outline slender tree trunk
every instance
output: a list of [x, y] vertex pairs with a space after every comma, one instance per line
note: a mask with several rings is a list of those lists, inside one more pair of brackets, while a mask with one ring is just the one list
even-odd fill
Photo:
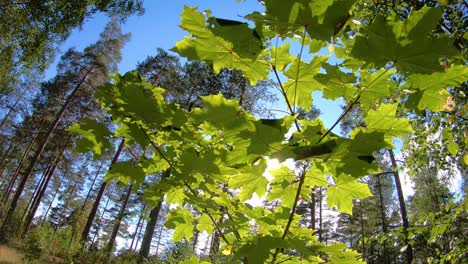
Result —
[[102, 221], [103, 218], [110, 200], [110, 196], [109, 196], [106, 202], [100, 217], [99, 220], [98, 224], [96, 228], [95, 233], [92, 240], [91, 244], [94, 244], [95, 241], [98, 237], [99, 231]]
[[[101, 200], [105, 190], [107, 186], [107, 182], [103, 181], [99, 190], [96, 198], [93, 204], [93, 206], [89, 215], [85, 226], [81, 236], [81, 242], [84, 243], [88, 238], [89, 233]], [[117, 162], [124, 146], [125, 144], [125, 138], [122, 138], [122, 139], [114, 156], [111, 162], [110, 166]]]
[[112, 233], [111, 234], [110, 239], [107, 246], [107, 253], [109, 256], [112, 252], [117, 235], [122, 221], [124, 217], [125, 211], [130, 197], [132, 192], [132, 183], [130, 182], [126, 193], [124, 199], [124, 201], [121, 207], [118, 215], [115, 221], [115, 222]]
[[5, 170], [6, 165], [5, 165], [8, 155], [12, 148], [13, 144], [11, 141], [6, 151], [2, 157], [0, 161], [0, 179], [2, 179], [4, 170]]
[[[141, 223], [140, 230], [138, 231], [136, 243], [134, 249], [134, 251], [137, 251], [138, 244], [143, 235], [142, 233], [145, 220], [143, 219]], [[146, 218], [146, 212], [145, 210], [144, 215]]]
[[[144, 261], [148, 256], [150, 251], [151, 243], [153, 237], [154, 231], [160, 212], [162, 204], [162, 197], [157, 206], [153, 208], [150, 212], [150, 219], [147, 224], [145, 230], [144, 236], [142, 242], [139, 253], [138, 261], [136, 261], [140, 264], [144, 262]], [[164, 171], [161, 178], [163, 179], [169, 177], [170, 175], [170, 171], [169, 169], [165, 171]]]
[[323, 197], [322, 196], [323, 192], [322, 188], [319, 188], [319, 192], [317, 193], [321, 194], [319, 196], [319, 242], [322, 242], [323, 224], [322, 207], [322, 201]]
[[43, 197], [48, 187], [48, 185], [53, 176], [55, 170], [59, 161], [59, 158], [57, 157], [48, 174], [44, 184], [42, 188], [40, 188], [39, 192], [37, 195], [26, 220], [24, 225], [24, 229], [22, 235], [24, 236], [29, 230], [32, 222]]
[[[219, 252], [220, 242], [220, 230], [216, 229], [213, 234], [213, 239], [212, 237], [211, 245], [210, 249], [209, 254], [210, 259], [213, 261], [216, 259]], [[221, 215], [218, 221], [219, 226], [220, 225], [222, 224], [224, 219], [224, 215]]]
[[381, 188], [381, 184], [380, 177], [382, 175], [378, 175], [377, 177], [378, 185], [379, 197], [381, 216], [382, 220], [381, 225], [382, 223], [382, 229], [383, 233], [387, 233], [387, 228], [385, 220], [386, 219], [385, 210], [383, 202], [383, 197]]
[[362, 248], [362, 256], [364, 260], [366, 260], [367, 250], [366, 251], [365, 236], [364, 220], [363, 217], [363, 209], [362, 200], [360, 203], [360, 216], [361, 230]]
[[63, 181], [63, 178], [61, 178], [61, 179], [55, 190], [54, 194], [49, 204], [45, 213], [41, 222], [41, 225], [43, 225], [52, 206], [56, 196], [59, 191], [60, 188]]
[[159, 249], [161, 240], [162, 234], [164, 227], [164, 225], [162, 224], [159, 230], [157, 243], [156, 246], [156, 255], [159, 256]]
[[51, 169], [53, 162], [49, 163], [44, 171], [41, 176], [38, 184], [36, 184], [36, 188], [35, 188], [27, 205], [25, 209], [21, 218], [21, 220], [23, 223], [26, 219], [26, 217], [30, 211], [31, 208], [33, 208], [36, 198], [38, 194], [42, 188], [45, 183]]
[[145, 202], [141, 211], [136, 227], [135, 231], [132, 236], [132, 242], [131, 240], [130, 251], [131, 249], [132, 251], [135, 240], [135, 239], [138, 234], [139, 228], [140, 228], [140, 224], [142, 224], [143, 217], [145, 213], [147, 203]]
[[69, 190], [69, 195], [67, 199], [66, 200], [61, 213], [60, 216], [59, 223], [58, 221], [57, 227], [54, 231], [54, 235], [57, 232], [62, 223], [64, 218], [65, 218], [66, 211], [69, 203], [74, 193], [77, 183], [75, 182], [72, 187], [70, 191]]
[[392, 149], [388, 149], [388, 151], [392, 165], [393, 169], [393, 172], [395, 183], [397, 190], [398, 197], [400, 209], [403, 225], [403, 231], [406, 237], [405, 242], [407, 246], [406, 253], [406, 262], [409, 264], [413, 263], [412, 262], [413, 256], [412, 248], [411, 244], [408, 243], [407, 238], [408, 231], [409, 225], [404, 197], [400, 180], [397, 163]]
[[16, 208], [18, 202], [23, 192], [26, 183], [29, 178], [32, 174], [35, 166], [46, 147], [52, 135], [62, 118], [65, 112], [68, 108], [75, 96], [78, 91], [84, 83], [88, 75], [91, 71], [93, 67], [91, 66], [84, 75], [67, 98], [64, 104], [60, 110], [57, 114], [55, 119], [49, 127], [46, 133], [44, 138], [41, 142], [24, 174], [20, 182], [13, 198], [9, 209], [8, 209], [6, 221], [8, 223], [14, 212]]
[[196, 250], [196, 245], [197, 245], [200, 232], [197, 230], [196, 229], [195, 234], [193, 240], [193, 246], [192, 248], [194, 253]]
[[148, 256], [150, 251], [151, 243], [153, 236], [155, 227], [158, 219], [162, 204], [162, 200], [161, 200], [156, 207], [153, 208], [150, 212], [150, 218], [146, 226], [144, 235], [140, 249], [139, 254], [138, 263], [144, 263], [144, 261]]
[[[28, 155], [37, 137], [40, 132], [41, 128], [39, 128], [37, 132], [34, 135], [31, 141], [24, 152], [12, 177], [6, 191], [4, 197], [3, 195], [2, 204], [4, 204], [5, 205], [9, 199], [12, 190], [17, 178], [18, 177], [21, 170], [24, 162]], [[8, 206], [6, 209], [8, 210]]]
[[97, 179], [103, 166], [104, 162], [102, 161], [98, 169], [98, 170], [95, 175], [91, 185], [89, 188], [87, 195], [84, 201], [81, 210], [82, 208], [82, 212], [83, 211], [89, 198], [94, 186], [95, 182]]
[[315, 211], [316, 203], [315, 192], [316, 188], [314, 186], [310, 195], [311, 200], [310, 207], [311, 218], [310, 223], [310, 228], [315, 230], [316, 228], [316, 227], [315, 220], [316, 222], [315, 215]]
[[6, 115], [5, 115], [0, 123], [0, 129], [2, 128], [5, 122], [8, 118], [11, 113], [12, 113], [14, 109], [22, 98], [22, 96], [20, 96], [10, 108]]
[[[386, 218], [384, 204], [383, 198], [381, 185], [381, 181], [380, 177], [383, 175], [387, 175], [385, 174], [379, 174], [381, 175], [377, 175], [377, 179], [379, 195], [380, 208], [382, 221], [382, 231], [385, 235], [387, 233]], [[387, 259], [388, 261], [387, 254], [386, 245], [386, 241], [384, 241], [383, 248], [383, 254], [382, 254], [384, 262], [386, 263]]]

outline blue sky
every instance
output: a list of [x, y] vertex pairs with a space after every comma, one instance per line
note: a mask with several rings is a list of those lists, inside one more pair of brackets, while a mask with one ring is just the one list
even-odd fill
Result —
[[[156, 48], [161, 48], [167, 50], [173, 47], [175, 43], [188, 34], [179, 27], [180, 21], [180, 15], [185, 5], [190, 6], [197, 6], [200, 12], [210, 8], [213, 16], [235, 20], [243, 20], [243, 16], [255, 11], [264, 11], [262, 5], [255, 0], [249, 0], [240, 3], [235, 0], [216, 1], [214, 0], [180, 0], [170, 1], [146, 0], [144, 3], [145, 13], [141, 16], [132, 16], [122, 25], [122, 29], [126, 33], [130, 32], [132, 36], [130, 42], [126, 44], [122, 52], [122, 60], [119, 66], [119, 72], [124, 73], [135, 68], [138, 62], [143, 61], [147, 56], [156, 54]], [[69, 48], [74, 47], [80, 51], [90, 44], [98, 40], [100, 33], [108, 21], [108, 18], [102, 14], [96, 14], [95, 16], [87, 20], [81, 29], [76, 29], [69, 38], [60, 48], [61, 52], [65, 51]], [[319, 93], [314, 93], [314, 104], [322, 110], [322, 118], [326, 126], [330, 127], [338, 117], [341, 112], [339, 105], [344, 103], [341, 101], [335, 102], [320, 98]], [[54, 77], [56, 64], [57, 63], [53, 63], [46, 73], [46, 78]], [[285, 109], [283, 101], [279, 101], [279, 106], [272, 106], [276, 109]], [[293, 55], [297, 54], [300, 51], [290, 50]], [[336, 128], [333, 132], [337, 133], [340, 128]], [[310, 56], [303, 54], [303, 57], [309, 58]]]

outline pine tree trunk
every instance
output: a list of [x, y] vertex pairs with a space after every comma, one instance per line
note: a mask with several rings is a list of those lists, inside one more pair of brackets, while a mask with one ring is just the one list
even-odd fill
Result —
[[104, 162], [101, 162], [100, 166], [99, 166], [98, 170], [95, 175], [91, 185], [89, 188], [87, 195], [83, 203], [81, 210], [83, 211], [90, 196], [93, 189], [95, 183], [98, 177], [103, 166]]
[[310, 228], [315, 230], [316, 229], [315, 220], [316, 222], [315, 216], [315, 212], [316, 202], [315, 193], [316, 187], [312, 188], [312, 191], [310, 195], [311, 200], [310, 207], [311, 218], [310, 223]]
[[319, 234], [318, 232], [319, 237], [318, 238], [319, 242], [322, 242], [323, 224], [322, 209], [322, 201], [323, 197], [322, 196], [323, 192], [322, 188], [319, 188], [319, 222]]
[[[141, 211], [136, 227], [135, 231], [132, 236], [132, 239], [131, 244], [129, 249], [132, 250], [134, 245], [135, 239], [138, 234], [139, 229], [141, 224], [142, 224], [143, 217], [145, 213], [147, 203], [145, 202]], [[136, 249], [136, 244], [135, 247]]]
[[68, 205], [74, 193], [77, 183], [78, 182], [75, 182], [72, 187], [70, 191], [69, 190], [69, 195], [67, 199], [66, 200], [61, 213], [60, 216], [59, 223], [58, 221], [57, 227], [54, 231], [54, 235], [57, 232], [61, 225], [65, 216]]
[[161, 240], [163, 230], [164, 226], [163, 224], [162, 224], [159, 230], [157, 243], [156, 246], [156, 255], [159, 256], [159, 251]]
[[26, 216], [28, 215], [30, 211], [33, 207], [37, 196], [40, 191], [45, 183], [47, 178], [52, 167], [53, 162], [52, 162], [50, 163], [49, 163], [44, 171], [41, 176], [38, 184], [36, 184], [36, 188], [35, 188], [25, 209], [21, 218], [22, 223], [23, 222], [26, 220]]
[[122, 221], [124, 217], [125, 212], [130, 196], [132, 192], [132, 183], [130, 182], [126, 193], [124, 199], [124, 201], [121, 207], [118, 215], [115, 221], [115, 222], [112, 233], [111, 234], [110, 239], [107, 246], [107, 253], [109, 256], [112, 252], [117, 235]]
[[387, 233], [387, 228], [385, 220], [386, 219], [385, 212], [385, 211], [382, 192], [381, 188], [381, 184], [380, 177], [382, 175], [378, 175], [377, 178], [377, 180], [379, 195], [380, 209], [382, 221], [381, 223], [382, 225], [382, 229], [383, 233]]
[[102, 221], [103, 218], [110, 200], [110, 196], [109, 196], [106, 202], [100, 217], [99, 220], [98, 224], [96, 228], [95, 233], [92, 240], [91, 244], [94, 244], [95, 241], [98, 237], [99, 231]]
[[[89, 232], [90, 230], [96, 214], [101, 200], [105, 190], [107, 186], [107, 181], [102, 181], [101, 185], [96, 198], [93, 204], [93, 206], [89, 215], [85, 226], [81, 236], [81, 242], [84, 243], [88, 238]], [[114, 156], [111, 162], [110, 166], [117, 162], [124, 146], [125, 144], [125, 138], [122, 138], [122, 139]]]
[[[18, 202], [23, 192], [26, 183], [29, 178], [32, 174], [35, 166], [46, 147], [52, 135], [62, 118], [65, 112], [68, 108], [78, 91], [84, 83], [88, 75], [92, 71], [93, 66], [91, 66], [84, 75], [67, 98], [64, 104], [60, 110], [57, 114], [55, 119], [48, 129], [43, 140], [34, 154], [32, 159], [23, 176], [19, 184], [7, 213], [6, 222], [7, 224], [9, 222], [16, 208]], [[5, 222], [2, 226], [3, 228]]]
[[45, 213], [41, 222], [41, 225], [43, 225], [52, 206], [56, 196], [59, 191], [60, 188], [63, 181], [63, 177], [62, 177], [59, 183], [49, 204]]
[[365, 236], [364, 222], [363, 215], [363, 209], [362, 200], [360, 203], [360, 215], [361, 231], [362, 249], [362, 256], [363, 260], [366, 260], [367, 250], [366, 251]]
[[150, 251], [151, 243], [153, 236], [155, 227], [158, 219], [162, 204], [162, 201], [160, 201], [157, 206], [153, 208], [150, 212], [150, 218], [146, 226], [144, 235], [140, 249], [139, 254], [138, 263], [144, 263], [144, 261], [148, 256]]
[[2, 204], [6, 205], [6, 203], [9, 199], [12, 190], [17, 178], [18, 177], [24, 162], [28, 155], [37, 137], [40, 132], [41, 128], [39, 128], [37, 132], [34, 135], [31, 141], [24, 152], [12, 177], [4, 195], [2, 200]]
[[24, 226], [23, 234], [22, 232], [23, 237], [28, 233], [32, 222], [43, 197], [48, 187], [48, 185], [53, 176], [55, 170], [59, 161], [59, 158], [57, 157], [48, 174], [44, 184], [40, 189], [38, 194], [27, 217]]
[[21, 95], [10, 108], [7, 114], [5, 115], [0, 123], [0, 129], [2, 128], [5, 122], [9, 116], [13, 111], [14, 109], [22, 98]]
[[[400, 209], [403, 225], [403, 231], [405, 235], [405, 237], [407, 237], [408, 231], [409, 225], [404, 197], [400, 180], [397, 163], [392, 149], [388, 149], [388, 151], [392, 165], [394, 171], [393, 172], [395, 183], [397, 190], [398, 197]], [[408, 243], [407, 238], [405, 242], [407, 246], [406, 253], [406, 263], [410, 264], [412, 263], [413, 255], [412, 248], [411, 244]]]
[[0, 179], [2, 179], [4, 170], [5, 170], [6, 165], [5, 167], [6, 160], [10, 151], [11, 151], [13, 145], [13, 141], [12, 143], [11, 141], [5, 153], [2, 157], [0, 161]]
[[[144, 262], [144, 261], [148, 256], [150, 251], [151, 243], [153, 236], [155, 227], [158, 220], [159, 215], [161, 208], [163, 198], [162, 200], [162, 197], [157, 206], [153, 208], [150, 212], [150, 219], [147, 224], [146, 227], [139, 253], [138, 261], [136, 261], [140, 264]], [[170, 171], [169, 169], [165, 171], [164, 171], [161, 178], [163, 179], [169, 177], [170, 175]]]

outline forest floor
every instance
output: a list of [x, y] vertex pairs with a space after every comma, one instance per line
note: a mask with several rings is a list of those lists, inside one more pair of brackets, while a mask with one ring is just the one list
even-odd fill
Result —
[[22, 255], [15, 250], [11, 248], [1, 245], [0, 246], [0, 264], [19, 264], [23, 263], [22, 259]]

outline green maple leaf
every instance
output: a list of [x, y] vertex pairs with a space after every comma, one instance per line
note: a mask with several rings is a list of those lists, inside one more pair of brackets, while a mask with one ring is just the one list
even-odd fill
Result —
[[124, 122], [126, 123], [121, 123], [121, 127], [116, 130], [115, 135], [117, 137], [125, 137], [127, 144], [130, 145], [136, 143], [142, 147], [144, 149], [146, 149], [151, 143], [145, 134], [137, 124], [128, 122]]
[[375, 173], [379, 171], [378, 165], [374, 161], [373, 153], [386, 146], [383, 133], [374, 132], [372, 133], [364, 133], [360, 133], [352, 134], [350, 139], [340, 139], [336, 142], [336, 146], [333, 150], [332, 153], [325, 157], [326, 167], [327, 171], [334, 175], [342, 175], [340, 174], [350, 175], [357, 178], [368, 174]]
[[165, 226], [170, 229], [174, 229], [174, 233], [172, 238], [173, 242], [181, 242], [184, 238], [188, 240], [193, 236], [193, 232], [194, 226], [193, 224], [194, 220], [192, 213], [187, 209], [177, 209], [170, 211], [166, 219]]
[[212, 129], [211, 132], [217, 133], [220, 129], [225, 136], [236, 135], [242, 130], [246, 130], [253, 129], [253, 124], [250, 117], [241, 108], [236, 100], [228, 100], [220, 93], [216, 95], [203, 96], [201, 97], [204, 107], [202, 108], [196, 108], [192, 110], [191, 118], [194, 118], [195, 122], [203, 123], [205, 122], [209, 124]]
[[172, 188], [165, 192], [166, 198], [166, 202], [169, 204], [176, 204], [181, 206], [184, 205], [184, 201], [187, 197], [188, 196], [184, 193], [186, 192], [184, 188]]
[[265, 2], [266, 12], [263, 14], [255, 12], [245, 17], [256, 22], [257, 30], [268, 37], [272, 37], [276, 34], [283, 36], [291, 36], [294, 34], [301, 34], [304, 27], [311, 38], [326, 41], [330, 41], [331, 37], [338, 33], [349, 17], [349, 11], [355, 1], [333, 0], [316, 1], [304, 0], [271, 0]]
[[246, 78], [253, 84], [267, 77], [268, 73], [268, 66], [265, 61], [258, 60], [257, 58], [262, 56], [264, 50], [263, 43], [256, 32], [250, 29], [246, 23], [212, 18], [207, 19], [204, 15], [196, 10], [196, 8], [186, 6], [181, 16], [181, 27], [192, 35], [178, 42], [172, 50], [191, 60], [202, 60], [213, 64], [214, 71], [218, 73], [224, 68], [242, 70]]
[[289, 42], [277, 48], [273, 46], [271, 47], [270, 54], [271, 59], [270, 63], [277, 69], [281, 71], [284, 71], [287, 66], [294, 60], [294, 56], [291, 55], [289, 51], [290, 47], [290, 43]]
[[372, 196], [367, 184], [358, 182], [354, 177], [343, 175], [338, 176], [340, 177], [334, 177], [335, 182], [335, 186], [330, 186], [327, 190], [327, 204], [331, 207], [337, 206], [339, 211], [345, 213], [352, 214], [353, 200], [355, 198], [362, 199], [367, 197]]
[[238, 248], [235, 255], [235, 259], [241, 259], [246, 256], [249, 263], [266, 263], [266, 261], [270, 256], [270, 250], [283, 247], [287, 247], [287, 242], [280, 237], [264, 236], [257, 236], [248, 239], [251, 241], [249, 241]]
[[239, 194], [240, 201], [243, 202], [251, 198], [254, 192], [256, 193], [258, 197], [262, 197], [266, 193], [268, 181], [263, 175], [265, 171], [266, 167], [266, 161], [262, 159], [259, 162], [259, 164], [239, 169], [237, 174], [230, 177], [229, 182], [229, 186], [234, 189], [242, 188]]
[[371, 108], [372, 104], [389, 97], [396, 91], [397, 85], [389, 78], [396, 72], [391, 70], [380, 69], [379, 71], [371, 73], [365, 70], [361, 71], [361, 79], [360, 87], [361, 85], [360, 102], [361, 106], [365, 109]]
[[423, 110], [428, 109], [435, 112], [444, 110], [446, 101], [450, 94], [447, 90], [448, 87], [455, 87], [468, 80], [468, 68], [464, 65], [454, 65], [442, 72], [437, 72], [430, 74], [413, 74], [408, 76], [404, 88], [409, 89], [410, 94], [406, 105], [417, 110]]
[[270, 183], [271, 189], [267, 197], [267, 199], [271, 201], [280, 198], [282, 206], [288, 208], [292, 208], [295, 198], [296, 193], [297, 191], [298, 183], [292, 183], [296, 178], [295, 174], [288, 167], [283, 165], [279, 169], [271, 170], [270, 173], [274, 178]]
[[105, 125], [94, 120], [87, 118], [81, 118], [79, 124], [75, 123], [67, 129], [71, 134], [81, 136], [81, 138], [76, 141], [75, 151], [84, 153], [92, 150], [94, 159], [98, 158], [104, 153], [111, 150], [112, 146], [108, 139], [112, 134]]
[[332, 263], [341, 264], [341, 263], [348, 264], [363, 264], [365, 263], [361, 258], [360, 260], [360, 255], [357, 251], [350, 249], [347, 248], [346, 244], [342, 243], [333, 243], [323, 249], [324, 253], [328, 254], [330, 256], [330, 260]]
[[439, 59], [460, 54], [452, 44], [454, 40], [448, 37], [432, 38], [428, 35], [435, 27], [441, 18], [442, 13], [441, 9], [437, 8], [423, 7], [418, 11], [411, 13], [406, 20], [401, 21], [398, 15], [393, 12], [387, 19], [379, 15], [366, 30], [355, 37], [355, 41], [351, 51], [351, 56], [365, 61], [369, 67], [384, 67], [387, 63], [392, 62], [398, 71], [402, 73], [412, 72], [423, 73], [431, 73], [437, 71], [443, 71], [443, 66], [440, 65]]
[[[155, 87], [141, 78], [137, 72], [133, 71], [127, 73], [123, 76], [116, 74], [114, 77], [114, 83], [108, 83], [99, 89], [97, 95], [109, 113], [115, 118], [115, 122], [120, 123], [125, 123], [130, 120], [134, 123], [141, 123], [155, 128], [162, 129], [172, 126], [179, 127], [187, 122], [185, 115], [176, 104], [165, 102], [164, 95], [165, 90], [161, 88]], [[135, 133], [132, 138], [136, 139], [142, 137]], [[130, 132], [134, 132], [137, 130], [129, 126]]]
[[289, 101], [292, 105], [296, 104], [300, 107], [304, 109], [310, 109], [310, 105], [312, 104], [312, 92], [321, 88], [322, 84], [317, 81], [315, 77], [319, 72], [322, 64], [328, 59], [328, 56], [315, 56], [310, 63], [306, 63], [299, 59], [295, 59], [290, 66], [286, 72], [283, 74], [290, 79], [284, 84], [285, 93]]
[[125, 161], [121, 162], [117, 162], [111, 165], [110, 170], [106, 174], [105, 181], [109, 181], [113, 179], [116, 179], [123, 184], [127, 184], [132, 181], [136, 182], [138, 184], [144, 181], [145, 173], [143, 167], [139, 163], [135, 163], [131, 161]]
[[320, 73], [315, 78], [318, 82], [322, 84], [320, 88], [323, 92], [323, 97], [327, 99], [334, 100], [338, 99], [339, 97], [343, 97], [347, 101], [352, 99], [356, 91], [356, 89], [353, 84], [356, 82], [356, 76], [351, 73], [345, 73], [337, 66], [333, 66], [327, 63], [326, 63], [321, 66], [326, 70], [326, 74]]
[[214, 228], [213, 223], [210, 218], [207, 214], [202, 214], [198, 220], [197, 229], [197, 230], [202, 231], [206, 231], [208, 234], [209, 236], [214, 230]]
[[325, 169], [322, 163], [316, 162], [315, 161], [306, 173], [304, 181], [304, 186], [311, 188], [314, 188], [315, 186], [320, 187], [327, 187], [328, 185], [328, 181], [325, 176], [327, 175], [324, 171]]
[[381, 133], [385, 135], [385, 141], [390, 144], [392, 143], [392, 137], [400, 137], [413, 132], [413, 130], [409, 122], [409, 118], [397, 118], [396, 115], [398, 105], [394, 104], [381, 104], [378, 109], [374, 110], [370, 110], [364, 120], [367, 128], [358, 128], [352, 131], [351, 137], [360, 131], [374, 132]]

